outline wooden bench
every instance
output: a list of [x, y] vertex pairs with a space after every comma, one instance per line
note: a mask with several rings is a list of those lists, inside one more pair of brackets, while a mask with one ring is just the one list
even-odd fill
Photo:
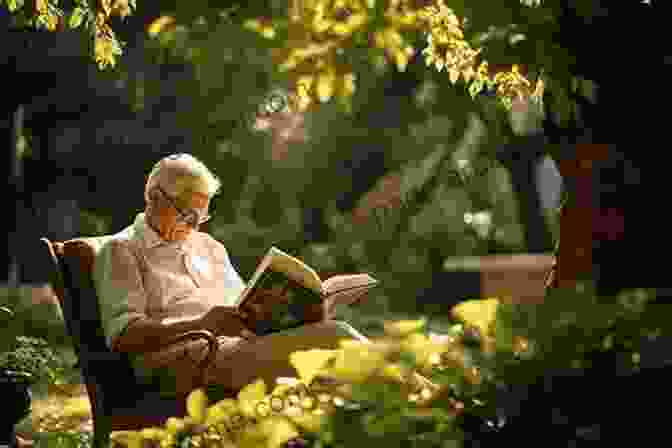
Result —
[[[85, 382], [92, 408], [94, 431], [94, 447], [99, 448], [108, 447], [110, 432], [120, 430], [133, 430], [145, 427], [162, 425], [169, 416], [186, 416], [186, 395], [167, 396], [159, 391], [158, 385], [141, 382], [134, 374], [129, 354], [112, 351], [107, 347], [100, 316], [98, 300], [91, 275], [96, 254], [109, 236], [91, 238], [79, 238], [63, 242], [52, 242], [45, 238], [40, 240], [45, 252], [53, 267], [50, 281], [61, 306], [67, 330], [71, 338]], [[209, 354], [199, 363], [199, 372], [204, 372], [204, 367], [215, 357], [217, 344], [216, 339], [210, 331], [190, 331], [167, 342], [160, 347], [147, 347], [146, 351], [150, 352], [181, 341], [199, 339], [208, 340]]]

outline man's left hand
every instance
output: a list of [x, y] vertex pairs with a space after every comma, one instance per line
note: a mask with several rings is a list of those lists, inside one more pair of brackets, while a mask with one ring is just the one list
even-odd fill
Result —
[[253, 303], [248, 303], [238, 311], [245, 324], [248, 328], [256, 328], [258, 323], [270, 320], [273, 316], [274, 307], [279, 304], [284, 302], [286, 298], [277, 293], [272, 290], [266, 290], [262, 289], [255, 292]]
[[304, 322], [309, 323], [321, 322], [329, 318], [327, 314], [326, 304], [324, 302], [316, 304], [306, 305], [303, 310], [304, 316]]

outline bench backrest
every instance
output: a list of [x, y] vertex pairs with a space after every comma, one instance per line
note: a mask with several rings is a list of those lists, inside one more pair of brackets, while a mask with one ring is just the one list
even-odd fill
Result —
[[137, 385], [136, 380], [129, 357], [123, 353], [113, 352], [107, 347], [100, 315], [98, 299], [92, 277], [93, 267], [96, 255], [108, 237], [80, 238], [66, 241], [62, 243], [52, 243], [45, 239], [41, 240], [50, 252], [54, 265], [54, 277], [52, 283], [59, 300], [68, 332], [72, 340], [90, 396], [95, 419], [96, 411], [105, 413], [107, 409], [126, 406], [133, 403]]

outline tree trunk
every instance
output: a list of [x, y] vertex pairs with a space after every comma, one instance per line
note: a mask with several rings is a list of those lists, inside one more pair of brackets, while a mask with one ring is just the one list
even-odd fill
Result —
[[5, 163], [0, 165], [3, 171], [1, 175], [5, 180], [5, 188], [7, 200], [3, 222], [4, 230], [4, 241], [0, 263], [2, 267], [0, 282], [16, 285], [18, 278], [18, 266], [16, 255], [18, 249], [16, 246], [17, 238], [19, 209], [22, 203], [22, 190], [23, 190], [20, 159], [17, 153], [17, 141], [21, 131], [22, 115], [22, 109], [19, 103], [10, 96], [3, 101], [0, 120], [0, 131], [5, 148]]
[[600, 271], [594, 267], [593, 250], [596, 241], [604, 239], [605, 232], [598, 196], [595, 186], [596, 168], [598, 163], [606, 160], [613, 152], [609, 145], [603, 144], [576, 144], [575, 149], [575, 156], [558, 161], [558, 166], [569, 194], [569, 198], [562, 207], [560, 219], [560, 238], [556, 255], [556, 265], [549, 286], [554, 287], [571, 287], [579, 280], [596, 276]]

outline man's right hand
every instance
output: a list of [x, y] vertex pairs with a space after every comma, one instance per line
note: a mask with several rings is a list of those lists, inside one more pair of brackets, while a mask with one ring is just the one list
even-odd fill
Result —
[[245, 326], [242, 316], [238, 313], [236, 309], [232, 307], [216, 306], [206, 313], [201, 319], [201, 324], [203, 328], [212, 332], [217, 336], [242, 337], [247, 339], [255, 335]]

